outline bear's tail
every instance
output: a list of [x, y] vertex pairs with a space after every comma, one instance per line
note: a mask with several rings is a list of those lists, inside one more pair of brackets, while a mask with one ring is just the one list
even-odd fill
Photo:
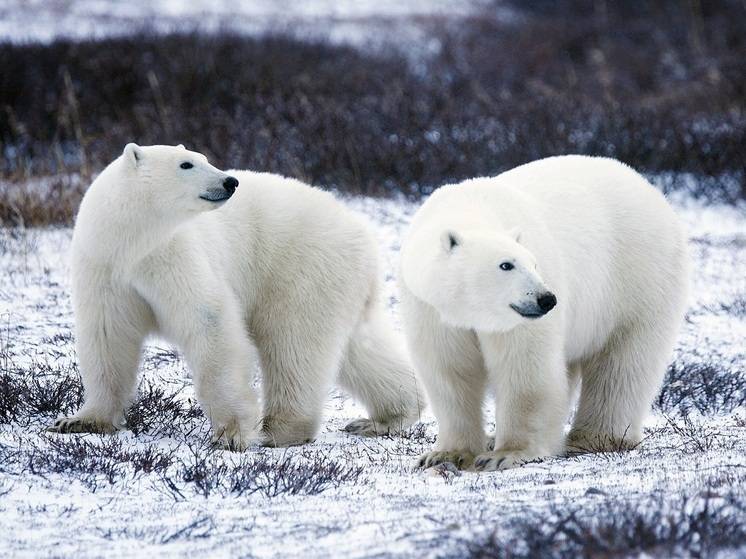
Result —
[[369, 414], [369, 419], [356, 420], [345, 427], [346, 431], [357, 434], [371, 436], [404, 430], [418, 420], [424, 405], [424, 399], [418, 386], [413, 367], [403, 347], [401, 340], [396, 336], [386, 311], [379, 302], [371, 302], [351, 337], [342, 364], [339, 381], [340, 385], [365, 406]]

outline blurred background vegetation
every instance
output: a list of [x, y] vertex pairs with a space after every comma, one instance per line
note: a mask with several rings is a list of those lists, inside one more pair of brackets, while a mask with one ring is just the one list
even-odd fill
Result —
[[665, 189], [686, 188], [697, 197], [732, 203], [745, 199], [746, 161], [746, 4], [739, 0], [646, 0], [631, 2], [572, 0], [508, 1], [518, 16], [507, 21], [489, 4], [454, 27], [437, 18], [422, 23], [433, 45], [426, 56], [408, 56], [406, 48], [381, 47], [368, 49], [280, 35], [251, 37], [234, 32], [161, 34], [145, 32], [96, 40], [56, 40], [48, 44], [0, 42], [0, 221], [5, 224], [69, 224], [90, 178], [119, 154], [126, 142], [178, 144], [206, 153], [216, 166], [277, 172], [343, 192], [382, 196], [418, 197], [447, 182], [496, 173], [540, 157], [572, 153], [612, 156], [656, 177]]

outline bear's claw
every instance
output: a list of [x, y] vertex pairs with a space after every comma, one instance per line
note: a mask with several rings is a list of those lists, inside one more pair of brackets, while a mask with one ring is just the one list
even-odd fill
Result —
[[377, 421], [367, 418], [360, 418], [352, 421], [343, 427], [342, 431], [354, 435], [364, 437], [371, 437], [396, 434], [406, 429], [412, 422], [402, 417], [398, 417], [385, 421]]
[[[484, 470], [494, 458], [481, 456], [475, 461], [474, 466], [475, 470]], [[505, 461], [506, 457], [501, 457], [503, 458], [498, 459], [495, 465], [495, 469], [499, 469], [501, 464]]]
[[214, 428], [213, 443], [219, 448], [233, 452], [243, 452], [255, 441], [255, 431], [252, 427], [253, 422], [249, 421], [242, 422], [238, 420], [231, 420], [225, 426]]
[[87, 433], [110, 434], [116, 432], [116, 428], [112, 423], [92, 420], [88, 420], [74, 417], [64, 417], [56, 420], [54, 424], [45, 430], [48, 432], [64, 434], [79, 433]]
[[478, 455], [474, 462], [474, 470], [483, 472], [504, 470], [520, 466], [528, 462], [535, 460], [540, 457], [529, 453], [518, 451], [493, 451]]
[[378, 429], [378, 425], [373, 420], [366, 418], [360, 418], [352, 421], [343, 427], [342, 431], [358, 436], [369, 437], [375, 436], [383, 434], [388, 434], [388, 430], [382, 432]]
[[460, 469], [467, 469], [473, 462], [474, 455], [467, 451], [434, 451], [421, 455], [416, 462], [416, 468], [425, 469], [445, 463], [451, 463], [456, 467]]

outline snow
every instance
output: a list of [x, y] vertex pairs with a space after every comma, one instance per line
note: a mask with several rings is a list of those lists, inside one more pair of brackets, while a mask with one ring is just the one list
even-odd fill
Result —
[[[394, 38], [401, 45], [406, 38], [423, 39], [422, 28], [430, 22], [445, 20], [458, 21], [490, 3], [486, 0], [350, 0], [275, 1], [271, 0], [229, 1], [129, 0], [125, 2], [112, 0], [0, 0], [0, 38], [16, 42], [35, 41], [47, 42], [62, 37], [79, 39], [127, 34], [140, 30], [160, 32], [197, 30], [204, 32], [227, 30], [250, 35], [281, 32], [312, 39], [327, 39], [335, 43], [380, 44]], [[492, 10], [508, 20], [514, 16], [508, 7], [496, 7]]]
[[[437, 430], [431, 413], [424, 413], [424, 430], [407, 438], [360, 439], [339, 432], [345, 423], [364, 414], [360, 407], [336, 389], [328, 398], [322, 430], [315, 443], [292, 449], [254, 449], [242, 455], [208, 449], [209, 429], [203, 418], [181, 419], [173, 425], [158, 425], [146, 433], [120, 432], [112, 436], [85, 435], [70, 437], [42, 433], [54, 416], [36, 413], [0, 427], [0, 509], [0, 549], [15, 557], [191, 555], [277, 557], [459, 556], [473, 543], [494, 533], [501, 541], [515, 531], [518, 519], [538, 518], [550, 523], [561, 510], [575, 510], [593, 520], [599, 512], [625, 503], [646, 510], [674, 515], [706, 498], [728, 507], [734, 495], [746, 503], [746, 409], [693, 417], [688, 424], [678, 415], [653, 414], [648, 423], [648, 437], [636, 451], [551, 459], [505, 472], [482, 474], [410, 470], [414, 457], [430, 448]], [[68, 375], [74, 364], [68, 257], [71, 229], [0, 230], [0, 368], [49, 383], [45, 369]], [[746, 294], [746, 219], [743, 207], [706, 206], [682, 198], [675, 205], [692, 236], [693, 286], [689, 316], [680, 336], [675, 359], [684, 362], [717, 362], [743, 376], [746, 317], [725, 313], [723, 307]], [[231, 474], [246, 468], [254, 460], [308, 464], [321, 458], [363, 471], [316, 494], [237, 493], [226, 486]], [[101, 472], [83, 475], [73, 469], [57, 473], [28, 465], [56, 452], [53, 444], [77, 438], [99, 448], [114, 441], [133, 451], [156, 449], [175, 459], [165, 471], [136, 473], [131, 463], [118, 463], [113, 484]], [[386, 290], [394, 314], [398, 309], [394, 277], [400, 240], [416, 206], [406, 201], [345, 198], [345, 203], [370, 217], [377, 229], [386, 272]], [[190, 403], [195, 397], [185, 366], [162, 341], [152, 339], [145, 352], [142, 381]], [[198, 462], [195, 455], [208, 454], [218, 481], [207, 495], [181, 477], [180, 467]], [[66, 445], [59, 455], [75, 457]], [[746, 522], [746, 512], [740, 508], [740, 523]]]
[[[746, 407], [727, 407], [684, 419], [676, 410], [656, 411], [647, 422], [647, 439], [635, 451], [550, 459], [505, 472], [482, 474], [454, 472], [446, 469], [417, 472], [410, 469], [415, 457], [431, 448], [438, 430], [429, 410], [422, 416], [422, 426], [405, 436], [362, 440], [339, 431], [348, 422], [364, 413], [346, 394], [333, 390], [326, 404], [321, 433], [313, 444], [291, 449], [253, 449], [241, 455], [210, 449], [209, 427], [200, 415], [181, 414], [175, 422], [166, 421], [162, 412], [143, 432], [122, 431], [113, 436], [44, 434], [56, 413], [20, 411], [12, 421], [0, 424], [0, 551], [14, 557], [180, 556], [189, 555], [275, 557], [464, 556], [474, 543], [490, 538], [516, 545], [494, 548], [493, 553], [529, 555], [526, 526], [549, 532], [559, 529], [565, 510], [588, 524], [611, 524], [628, 509], [659, 519], [660, 528], [682, 515], [707, 505], [716, 524], [727, 511], [731, 528], [746, 525]], [[0, 0], [0, 40], [17, 42], [124, 35], [137, 31], [231, 31], [248, 35], [275, 33], [356, 45], [404, 47], [409, 54], [438, 49], [427, 30], [434, 25], [457, 25], [488, 5], [507, 22], [516, 17], [510, 8], [484, 0], [379, 0], [244, 1], [212, 0]], [[47, 387], [76, 374], [69, 289], [70, 228], [54, 229], [0, 229], [0, 374]], [[746, 376], [746, 206], [704, 205], [680, 194], [671, 197], [689, 232], [693, 263], [690, 308], [673, 357], [677, 364], [707, 366], [705, 373]], [[386, 293], [398, 328], [395, 279], [400, 241], [416, 206], [406, 201], [345, 197], [345, 203], [370, 217], [379, 234]], [[187, 409], [194, 405], [194, 392], [187, 367], [164, 341], [152, 339], [145, 349], [141, 378], [140, 397], [155, 387]], [[318, 493], [302, 487], [297, 494], [272, 490], [273, 477], [257, 477], [253, 492], [231, 487], [231, 481], [260, 463], [277, 472], [287, 465], [312, 468], [320, 462], [343, 468]], [[147, 452], [169, 459], [168, 467], [138, 471], [133, 456]], [[746, 555], [746, 540], [726, 550], [726, 556]], [[62, 385], [66, 402], [73, 400], [70, 385]], [[696, 536], [693, 544], [701, 546], [705, 536]], [[200, 473], [189, 470], [198, 464], [206, 469]], [[45, 188], [41, 181], [27, 188]], [[13, 395], [0, 391], [0, 400]]]

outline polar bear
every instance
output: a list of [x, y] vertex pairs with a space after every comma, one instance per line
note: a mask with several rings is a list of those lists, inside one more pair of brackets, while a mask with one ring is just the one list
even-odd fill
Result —
[[134, 394], [142, 344], [147, 335], [155, 332], [180, 346], [192, 371], [198, 400], [209, 418], [217, 441], [230, 449], [244, 449], [254, 438], [259, 421], [257, 399], [251, 386], [257, 358], [262, 369], [264, 404], [260, 441], [270, 446], [298, 445], [314, 438], [319, 425], [324, 399], [338, 372], [338, 383], [363, 403], [371, 417], [352, 422], [346, 430], [364, 436], [408, 427], [419, 415], [420, 401], [411, 364], [391, 329], [379, 293], [376, 242], [366, 223], [327, 193], [282, 176], [244, 171], [223, 172], [209, 164], [205, 156], [182, 147], [129, 145], [96, 179], [83, 197], [72, 240], [72, 290], [76, 327], [76, 345], [85, 392], [84, 405], [74, 417], [59, 419], [51, 429], [60, 432], [110, 432], [123, 425], [123, 411]]
[[[641, 426], [661, 383], [687, 300], [688, 271], [685, 236], [674, 212], [661, 193], [629, 167], [613, 159], [566, 155], [533, 162], [491, 178], [479, 178], [440, 188], [417, 210], [402, 248], [400, 274], [404, 329], [411, 354], [440, 427], [436, 449], [421, 456], [417, 465], [427, 467], [447, 461], [480, 471], [504, 469], [565, 450], [564, 427], [571, 409], [571, 394], [579, 382], [581, 389], [569, 441], [571, 450], [599, 450], [635, 446], [641, 439]], [[488, 385], [494, 394], [496, 431], [493, 442], [485, 439], [482, 423], [482, 402]]]

